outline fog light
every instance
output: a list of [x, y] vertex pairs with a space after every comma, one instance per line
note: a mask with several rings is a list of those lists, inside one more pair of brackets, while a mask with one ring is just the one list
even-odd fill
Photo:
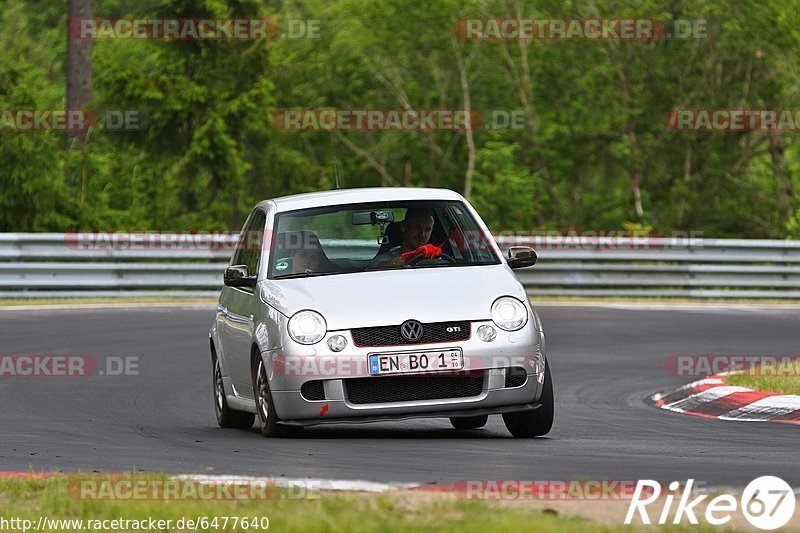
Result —
[[477, 333], [479, 339], [485, 342], [489, 342], [493, 341], [496, 337], [497, 333], [495, 329], [491, 326], [487, 325], [478, 326]]
[[345, 337], [341, 335], [333, 335], [327, 340], [327, 345], [330, 350], [334, 352], [339, 352], [343, 350], [347, 345], [347, 341]]

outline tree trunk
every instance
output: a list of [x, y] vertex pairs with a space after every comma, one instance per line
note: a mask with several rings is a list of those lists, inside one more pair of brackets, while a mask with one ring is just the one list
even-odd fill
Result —
[[[91, 100], [92, 63], [91, 59], [92, 39], [79, 39], [68, 36], [67, 49], [66, 88], [66, 110], [82, 110]], [[69, 0], [68, 13], [69, 21], [80, 19], [91, 19], [93, 12], [93, 0]], [[78, 148], [85, 139], [86, 131], [66, 131], [66, 149]]]
[[642, 174], [638, 171], [634, 171], [631, 181], [631, 186], [634, 199], [634, 205], [636, 214], [640, 222], [644, 223], [644, 213], [641, 195], [641, 184]]
[[459, 72], [463, 97], [463, 104], [464, 110], [469, 118], [467, 127], [465, 133], [468, 152], [467, 168], [465, 173], [464, 186], [464, 197], [469, 200], [472, 193], [472, 185], [476, 159], [476, 147], [473, 135], [473, 129], [475, 126], [475, 118], [472, 114], [471, 103], [471, 97], [467, 71], [459, 49], [453, 37], [453, 46], [456, 62]]
[[771, 156], [774, 177], [779, 184], [780, 190], [778, 202], [783, 214], [787, 219], [795, 215], [793, 202], [795, 195], [790, 179], [783, 138], [782, 134], [779, 130], [772, 129], [769, 133], [769, 148]]

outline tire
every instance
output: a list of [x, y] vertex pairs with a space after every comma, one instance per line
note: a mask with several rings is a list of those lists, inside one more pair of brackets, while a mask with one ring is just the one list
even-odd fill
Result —
[[225, 428], [247, 429], [252, 427], [255, 419], [255, 415], [251, 413], [235, 410], [228, 406], [222, 380], [221, 367], [217, 357], [213, 356], [213, 377], [214, 401], [216, 418], [219, 426]]
[[539, 401], [541, 407], [533, 411], [503, 414], [503, 419], [506, 426], [509, 431], [514, 437], [523, 438], [536, 437], [546, 435], [551, 430], [554, 418], [554, 410], [553, 387], [549, 364], [546, 364], [544, 385], [541, 397]]
[[269, 382], [262, 357], [259, 354], [254, 362], [253, 373], [253, 383], [254, 397], [256, 404], [257, 417], [261, 433], [266, 437], [271, 437], [294, 436], [300, 433], [303, 428], [292, 428], [279, 425], [280, 420], [276, 412], [269, 387]]
[[479, 415], [475, 416], [450, 418], [451, 425], [456, 429], [477, 429], [485, 426], [488, 420], [488, 415]]

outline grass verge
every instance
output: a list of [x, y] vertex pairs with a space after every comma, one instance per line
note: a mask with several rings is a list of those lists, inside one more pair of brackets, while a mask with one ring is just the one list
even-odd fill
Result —
[[[199, 526], [197, 531], [263, 531], [264, 517], [269, 520], [269, 530], [306, 532], [323, 531], [428, 532], [433, 531], [496, 532], [514, 532], [532, 530], [550, 532], [608, 532], [620, 529], [624, 514], [604, 523], [526, 504], [514, 504], [456, 499], [452, 495], [408, 490], [383, 494], [327, 492], [298, 496], [290, 490], [277, 491], [268, 499], [230, 501], [141, 499], [135, 500], [101, 500], [81, 498], [74, 487], [87, 479], [124, 480], [146, 480], [157, 483], [169, 479], [163, 475], [135, 474], [128, 476], [100, 477], [96, 474], [74, 474], [33, 480], [0, 478], [0, 519], [28, 520], [34, 530], [41, 517], [62, 520], [83, 520], [82, 526], [87, 530], [88, 520], [171, 520], [171, 526], [160, 527], [159, 531], [179, 531], [179, 520], [205, 521], [207, 527]], [[52, 524], [43, 531], [76, 531], [79, 526], [74, 522], [70, 524]], [[689, 531], [686, 527], [661, 526], [658, 531]], [[114, 528], [110, 522], [107, 526], [96, 531], [124, 531], [124, 527]], [[695, 527], [691, 531], [711, 531], [710, 527]], [[21, 531], [20, 527], [12, 529], [0, 526], [5, 531]], [[242, 527], [242, 518], [248, 518], [248, 527]], [[237, 524], [234, 528], [233, 517], [238, 517]], [[216, 517], [216, 527], [211, 526]]]
[[744, 387], [759, 391], [774, 392], [784, 394], [800, 395], [800, 359], [795, 359], [791, 361], [774, 364], [760, 365], [742, 372], [729, 375], [725, 377], [725, 382], [730, 385]]

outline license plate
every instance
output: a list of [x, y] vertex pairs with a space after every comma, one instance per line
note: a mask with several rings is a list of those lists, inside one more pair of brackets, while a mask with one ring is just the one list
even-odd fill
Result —
[[427, 372], [461, 370], [463, 366], [463, 358], [461, 349], [450, 349], [438, 351], [383, 354], [369, 354], [369, 375], [382, 375]]

